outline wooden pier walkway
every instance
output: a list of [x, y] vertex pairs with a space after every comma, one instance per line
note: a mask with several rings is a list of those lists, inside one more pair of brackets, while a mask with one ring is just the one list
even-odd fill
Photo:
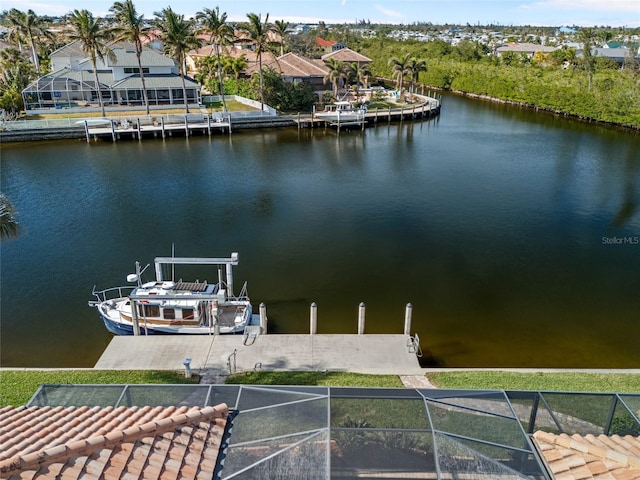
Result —
[[109, 138], [114, 142], [122, 138], [129, 138], [141, 140], [143, 136], [148, 136], [165, 138], [174, 134], [183, 134], [188, 137], [196, 131], [210, 135], [215, 131], [226, 131], [231, 134], [231, 120], [228, 116], [226, 120], [220, 117], [215, 118], [207, 115], [197, 115], [189, 117], [185, 115], [181, 122], [165, 123], [164, 118], [160, 116], [160, 120], [151, 122], [146, 119], [141, 121], [138, 117], [134, 121], [124, 120], [117, 122], [112, 120], [103, 125], [90, 125], [89, 121], [84, 122], [86, 138], [88, 143], [92, 139]]

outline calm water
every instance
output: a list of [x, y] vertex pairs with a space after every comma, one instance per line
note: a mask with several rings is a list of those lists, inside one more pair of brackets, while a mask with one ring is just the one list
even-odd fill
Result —
[[[445, 96], [441, 118], [340, 133], [323, 129], [237, 132], [229, 136], [200, 137], [88, 144], [82, 141], [2, 145], [1, 187], [17, 208], [24, 232], [20, 238], [1, 244], [1, 362], [3, 366], [92, 366], [111, 338], [88, 303], [93, 285], [103, 288], [123, 284], [136, 259], [145, 264], [176, 249], [177, 256], [227, 256], [233, 251], [240, 252], [240, 264], [234, 271], [237, 290], [246, 279], [254, 304], [267, 303], [270, 332], [307, 333], [310, 302], [318, 303], [319, 333], [356, 333], [358, 302], [367, 303], [367, 333], [402, 333], [405, 303], [414, 304], [414, 326], [432, 363], [449, 366], [640, 367], [640, 243], [607, 244], [609, 238], [640, 242], [640, 136], [527, 111]], [[197, 272], [199, 279], [214, 279], [213, 273]]]

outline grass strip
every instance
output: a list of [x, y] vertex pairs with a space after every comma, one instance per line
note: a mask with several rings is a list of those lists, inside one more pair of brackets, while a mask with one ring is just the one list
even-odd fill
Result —
[[83, 370], [56, 370], [46, 371], [2, 370], [0, 374], [0, 407], [9, 405], [16, 406], [25, 405], [31, 398], [41, 384], [172, 384], [199, 383], [199, 377], [195, 376], [190, 379], [186, 379], [183, 373], [172, 371], [131, 371], [127, 370], [105, 371]]
[[475, 371], [473, 372], [445, 372], [428, 374], [429, 381], [439, 388], [462, 389], [532, 390], [537, 391], [595, 392], [626, 393], [640, 393], [640, 374], [610, 373], [576, 373], [572, 372], [560, 373], [548, 373], [544, 372], [528, 373], [485, 371]]
[[226, 383], [231, 384], [268, 385], [331, 386], [370, 387], [387, 387], [400, 388], [404, 386], [397, 375], [380, 375], [362, 374], [343, 372], [311, 372], [289, 371], [276, 372], [270, 371], [263, 372], [248, 372], [235, 374], [228, 377]]

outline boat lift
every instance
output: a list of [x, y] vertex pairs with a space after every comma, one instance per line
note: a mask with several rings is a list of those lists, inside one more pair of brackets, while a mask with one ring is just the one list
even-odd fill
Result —
[[[231, 267], [238, 264], [239, 256], [237, 252], [233, 252], [230, 258], [213, 258], [191, 257], [157, 257], [154, 259], [156, 275], [156, 280], [159, 282], [163, 282], [162, 265], [167, 264], [173, 265], [180, 264], [203, 265], [226, 265], [226, 283], [230, 296], [234, 296], [233, 291], [233, 276]], [[219, 283], [222, 283], [222, 279], [219, 271]]]

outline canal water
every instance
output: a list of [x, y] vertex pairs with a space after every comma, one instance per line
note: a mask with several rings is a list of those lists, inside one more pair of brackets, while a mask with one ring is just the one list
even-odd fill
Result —
[[[245, 280], [254, 305], [266, 303], [270, 333], [308, 333], [310, 303], [318, 303], [318, 333], [356, 333], [359, 302], [366, 303], [366, 333], [402, 333], [406, 303], [413, 304], [413, 331], [419, 334], [427, 363], [441, 366], [624, 368], [640, 368], [640, 136], [527, 110], [445, 95], [440, 118], [377, 125], [364, 131], [304, 130], [291, 129], [238, 131], [228, 135], [134, 141], [88, 143], [79, 141], [2, 145], [1, 188], [17, 209], [23, 235], [1, 246], [1, 366], [78, 367], [93, 365], [111, 338], [88, 303], [93, 289], [122, 285], [138, 259], [144, 266], [156, 256], [191, 256], [226, 256], [239, 251], [240, 262], [233, 272], [237, 291]], [[214, 271], [177, 271], [185, 279], [216, 279]]]

